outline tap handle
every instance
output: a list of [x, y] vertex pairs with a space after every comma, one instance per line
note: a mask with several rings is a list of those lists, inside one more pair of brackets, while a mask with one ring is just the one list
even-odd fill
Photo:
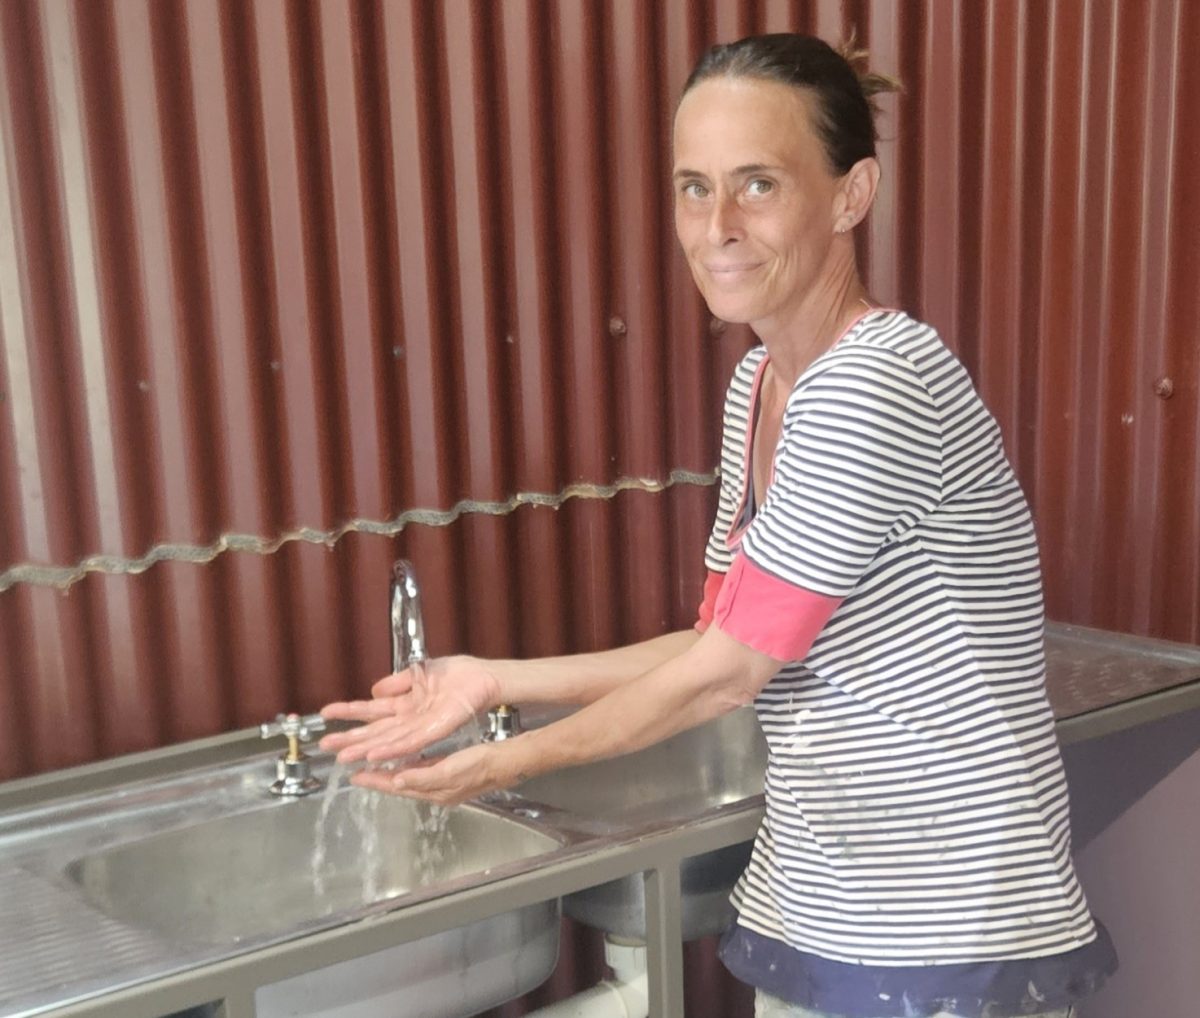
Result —
[[302, 741], [309, 741], [314, 734], [326, 730], [326, 720], [319, 714], [302, 716], [291, 712], [291, 714], [278, 714], [273, 722], [260, 724], [260, 736], [265, 739], [282, 735]]

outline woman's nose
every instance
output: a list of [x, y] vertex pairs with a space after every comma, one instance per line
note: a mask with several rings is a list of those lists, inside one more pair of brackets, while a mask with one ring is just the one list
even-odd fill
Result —
[[708, 240], [714, 246], [721, 246], [731, 241], [739, 239], [743, 236], [743, 227], [741, 210], [734, 196], [730, 195], [725, 196], [719, 195], [714, 197], [708, 224]]

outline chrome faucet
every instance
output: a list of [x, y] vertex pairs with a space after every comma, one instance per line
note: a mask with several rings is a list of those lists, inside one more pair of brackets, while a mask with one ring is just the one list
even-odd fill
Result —
[[519, 712], [517, 707], [506, 704], [501, 704], [488, 711], [488, 726], [482, 737], [485, 742], [503, 741], [521, 733]]
[[[411, 561], [401, 559], [393, 564], [390, 588], [390, 612], [392, 643], [392, 673], [399, 672], [415, 664], [423, 664], [427, 658], [419, 589]], [[501, 741], [520, 733], [519, 713], [516, 707], [504, 703], [488, 711], [488, 727], [483, 736], [484, 741]]]
[[300, 743], [311, 739], [315, 733], [323, 731], [327, 725], [320, 714], [302, 716], [294, 714], [279, 714], [273, 722], [260, 724], [260, 736], [265, 739], [283, 735], [288, 739], [288, 749], [276, 762], [276, 780], [269, 788], [273, 795], [287, 797], [298, 797], [310, 794], [323, 788], [325, 783], [311, 774], [310, 766], [311, 758], [301, 750]]
[[390, 605], [392, 644], [392, 672], [397, 673], [416, 663], [424, 663], [427, 658], [419, 590], [412, 564], [407, 560], [399, 560], [393, 564], [390, 587]]

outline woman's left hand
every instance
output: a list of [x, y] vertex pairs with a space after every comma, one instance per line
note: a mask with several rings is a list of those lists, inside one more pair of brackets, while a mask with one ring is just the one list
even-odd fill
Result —
[[524, 778], [511, 764], [512, 754], [502, 752], [498, 745], [475, 745], [449, 755], [397, 771], [370, 769], [360, 771], [352, 776], [351, 784], [390, 794], [419, 799], [445, 806], [458, 804], [487, 792], [509, 787]]

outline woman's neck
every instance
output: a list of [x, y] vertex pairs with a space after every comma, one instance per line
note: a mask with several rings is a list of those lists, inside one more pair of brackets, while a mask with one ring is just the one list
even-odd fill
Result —
[[852, 269], [814, 288], [786, 319], [752, 324], [754, 330], [766, 348], [775, 381], [790, 390], [806, 369], [819, 357], [833, 347], [853, 321], [874, 306], [856, 272]]

